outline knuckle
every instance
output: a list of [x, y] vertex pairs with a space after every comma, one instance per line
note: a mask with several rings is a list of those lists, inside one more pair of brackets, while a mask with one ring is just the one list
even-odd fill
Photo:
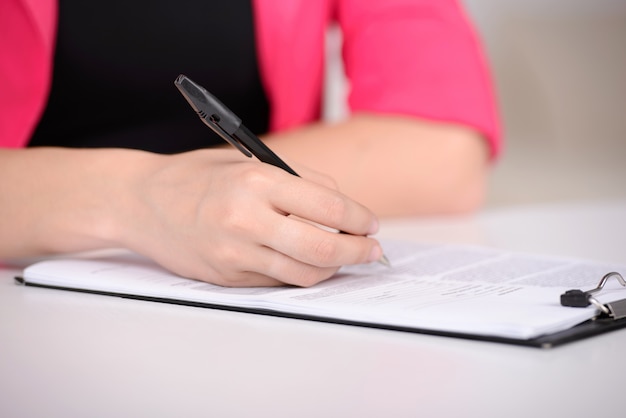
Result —
[[334, 194], [326, 197], [322, 202], [321, 206], [328, 220], [335, 223], [339, 223], [343, 222], [347, 215], [347, 203], [346, 198], [340, 195]]
[[216, 269], [222, 273], [223, 266], [232, 266], [236, 264], [241, 258], [239, 251], [232, 246], [221, 246], [213, 250], [214, 258], [216, 265], [217, 263]]
[[249, 187], [253, 187], [266, 186], [270, 180], [267, 173], [267, 170], [264, 170], [265, 167], [258, 167], [258, 164], [247, 164], [239, 173], [239, 181], [243, 184]]
[[220, 208], [217, 219], [223, 231], [231, 237], [240, 237], [258, 233], [259, 225], [256, 225], [255, 218], [250, 216], [250, 212], [243, 208], [247, 208], [246, 204], [242, 204], [238, 205], [234, 204], [225, 204], [224, 207]]
[[232, 208], [230, 209], [223, 210], [220, 219], [220, 221], [225, 228], [230, 231], [241, 231], [246, 229], [245, 221], [242, 215], [238, 210]]
[[330, 238], [326, 238], [319, 241], [313, 246], [312, 255], [314, 263], [321, 266], [325, 266], [332, 265], [336, 259], [339, 253], [339, 248], [338, 244], [336, 240]]

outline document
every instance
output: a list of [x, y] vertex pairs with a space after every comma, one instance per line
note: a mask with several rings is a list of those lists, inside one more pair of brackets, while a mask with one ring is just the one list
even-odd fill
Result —
[[[136, 298], [326, 321], [404, 330], [516, 339], [529, 339], [571, 328], [594, 317], [597, 313], [594, 307], [578, 308], [560, 306], [560, 294], [572, 288], [587, 290], [594, 288], [605, 274], [611, 271], [626, 273], [625, 266], [504, 251], [491, 248], [453, 245], [435, 245], [390, 241], [383, 243], [391, 268], [376, 263], [344, 267], [331, 279], [309, 288], [286, 287], [266, 288], [227, 288], [176, 276], [149, 260], [133, 254], [88, 259], [80, 258], [46, 260], [25, 268], [22, 278], [25, 284], [102, 293]], [[603, 303], [624, 298], [626, 291], [619, 283], [609, 283], [597, 298]]]

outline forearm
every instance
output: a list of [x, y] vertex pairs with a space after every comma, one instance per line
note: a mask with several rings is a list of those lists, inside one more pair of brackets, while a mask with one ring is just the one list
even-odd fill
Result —
[[[299, 168], [303, 177], [296, 177], [270, 165], [246, 158], [234, 148], [202, 150], [168, 156], [123, 149], [74, 150], [57, 148], [38, 148], [21, 150], [0, 150], [0, 233], [0, 259], [112, 247], [124, 247], [151, 258], [164, 267], [180, 275], [222, 285], [237, 286], [290, 284], [308, 286], [329, 278], [341, 265], [371, 262], [380, 259], [382, 252], [380, 245], [368, 236], [377, 232], [378, 222], [371, 211], [336, 191], [323, 176], [313, 175], [304, 167]], [[331, 230], [345, 231], [349, 234], [336, 234]], [[326, 225], [331, 231], [316, 226]]]
[[33, 148], [16, 150], [0, 149], [0, 188], [2, 192], [0, 210], [0, 227], [2, 238], [0, 242], [0, 257], [7, 258], [49, 253], [86, 250], [118, 245], [120, 218], [128, 214], [129, 195], [121, 191], [133, 189], [129, 183], [134, 177], [131, 172], [137, 170], [146, 159], [147, 153], [128, 150], [85, 150], [54, 148]]
[[367, 206], [380, 216], [426, 215], [469, 211], [478, 208], [483, 200], [488, 165], [487, 148], [484, 140], [472, 130], [459, 126], [426, 122], [404, 117], [367, 115], [361, 114], [339, 124], [331, 125], [320, 124], [309, 127], [266, 137], [267, 143], [281, 156], [326, 173], [336, 180], [342, 192]]

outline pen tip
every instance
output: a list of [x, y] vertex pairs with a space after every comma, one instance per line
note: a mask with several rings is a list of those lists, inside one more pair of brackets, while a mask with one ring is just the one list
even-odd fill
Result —
[[386, 266], [387, 267], [391, 267], [391, 264], [389, 260], [384, 253], [383, 253], [378, 261], [378, 262]]

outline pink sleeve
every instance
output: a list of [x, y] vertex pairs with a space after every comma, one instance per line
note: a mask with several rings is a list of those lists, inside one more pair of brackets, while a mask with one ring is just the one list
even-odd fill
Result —
[[494, 97], [488, 72], [477, 38], [459, 6], [455, 0], [387, 0], [383, 1], [341, 0], [339, 4], [338, 15], [344, 38], [344, 63], [350, 86], [349, 104], [352, 110], [412, 115], [418, 117], [468, 125], [483, 133], [490, 146], [492, 158], [498, 154], [501, 148], [500, 133]]
[[270, 131], [280, 131], [311, 123], [320, 117], [320, 105], [323, 75], [324, 41], [325, 31], [331, 19], [332, 9], [335, 0], [291, 0], [282, 2], [273, 0], [253, 0], [257, 40], [257, 51], [259, 55], [260, 72], [270, 105]]
[[25, 146], [44, 107], [47, 92], [49, 87], [56, 15], [56, 2], [52, 0], [0, 0], [0, 39], [2, 43], [0, 50], [0, 147], [20, 147]]

